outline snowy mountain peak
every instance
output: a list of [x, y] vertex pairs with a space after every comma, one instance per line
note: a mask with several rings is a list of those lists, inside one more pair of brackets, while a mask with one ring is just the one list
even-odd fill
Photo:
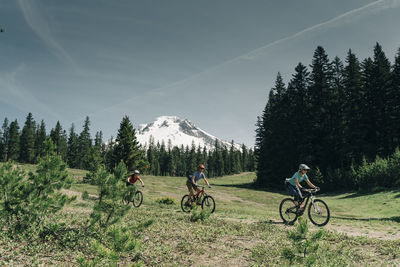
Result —
[[[191, 146], [193, 142], [197, 148], [199, 146], [208, 148], [213, 150], [216, 138], [222, 144], [230, 147], [230, 143], [219, 139], [197, 127], [197, 126], [187, 119], [182, 119], [176, 116], [160, 116], [152, 123], [140, 125], [137, 134], [137, 140], [144, 146], [148, 145], [151, 135], [155, 143], [164, 141], [167, 146], [170, 139], [172, 146]], [[240, 145], [235, 144], [236, 148], [240, 149]]]

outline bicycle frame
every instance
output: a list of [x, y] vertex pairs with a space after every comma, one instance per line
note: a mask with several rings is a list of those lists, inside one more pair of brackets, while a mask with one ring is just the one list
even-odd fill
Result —
[[314, 203], [315, 197], [313, 193], [314, 192], [309, 189], [306, 189], [305, 192], [309, 193], [304, 197], [303, 198], [300, 202], [299, 200], [298, 206], [300, 206], [304, 201], [305, 198], [306, 200], [306, 202], [304, 206], [305, 207], [307, 206], [310, 198], [311, 198], [311, 204], [313, 204]]
[[307, 192], [307, 195], [300, 201], [296, 207], [297, 208], [301, 206], [305, 199], [306, 202], [304, 206], [304, 210], [306, 208], [311, 197], [311, 203], [309, 204], [313, 206], [315, 212], [319, 213], [320, 211], [318, 207], [319, 206], [314, 205], [315, 200], [316, 198], [314, 194], [315, 193], [316, 193], [315, 189], [306, 189], [303, 191]]
[[202, 187], [202, 189], [194, 195], [193, 196], [193, 200], [191, 201], [196, 201], [202, 198], [203, 197], [207, 196], [207, 195], [204, 189], [206, 188], [204, 187]]

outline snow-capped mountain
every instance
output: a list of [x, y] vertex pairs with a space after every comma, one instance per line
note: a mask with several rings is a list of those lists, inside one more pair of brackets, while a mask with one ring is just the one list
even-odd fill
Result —
[[[190, 121], [186, 119], [184, 120], [174, 116], [162, 116], [157, 118], [154, 122], [140, 125], [135, 136], [142, 146], [148, 146], [151, 135], [154, 139], [155, 144], [164, 140], [166, 146], [170, 139], [172, 146], [180, 146], [182, 145], [191, 147], [193, 141], [196, 147], [207, 147], [207, 149], [214, 149], [215, 139], [216, 139], [224, 145], [231, 147], [230, 143], [222, 140], [202, 130], [196, 126]], [[240, 149], [240, 144], [235, 144], [236, 149]]]

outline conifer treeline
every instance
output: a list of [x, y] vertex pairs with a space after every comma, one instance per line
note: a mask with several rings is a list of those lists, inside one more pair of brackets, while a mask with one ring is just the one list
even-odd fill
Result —
[[278, 72], [274, 88], [270, 91], [268, 101], [262, 115], [257, 119], [256, 142], [256, 154], [258, 158], [257, 184], [282, 189], [282, 180], [294, 172], [299, 163], [306, 163], [322, 173], [323, 180], [319, 181], [331, 190], [339, 188], [353, 188], [356, 184], [343, 173], [361, 164], [363, 160], [372, 161], [377, 157], [386, 157], [392, 154], [400, 144], [400, 48], [396, 54], [393, 66], [385, 55], [379, 43], [374, 46], [373, 56], [360, 61], [350, 49], [344, 63], [337, 57], [330, 61], [324, 49], [320, 46], [315, 50], [310, 68], [299, 62], [287, 86]]
[[170, 141], [167, 147], [164, 142], [155, 144], [154, 139], [150, 139], [149, 146], [142, 148], [137, 141], [135, 129], [127, 116], [122, 119], [116, 140], [112, 139], [104, 144], [102, 132], [96, 132], [94, 140], [90, 133], [90, 119], [86, 117], [82, 131], [78, 134], [73, 123], [67, 133], [58, 121], [48, 135], [46, 131], [46, 126], [43, 119], [40, 124], [35, 122], [30, 112], [21, 131], [17, 120], [11, 122], [5, 117], [0, 133], [0, 161], [7, 161], [11, 160], [23, 163], [37, 163], [38, 159], [47, 153], [46, 141], [50, 140], [55, 146], [55, 152], [59, 155], [68, 163], [69, 167], [93, 171], [97, 170], [100, 165], [104, 164], [110, 171], [122, 160], [130, 170], [138, 169], [147, 174], [162, 176], [185, 176], [194, 171], [199, 163], [205, 164], [209, 176], [220, 176], [255, 170], [255, 162], [253, 150], [249, 150], [243, 145], [240, 151], [233, 146], [229, 148], [216, 141], [214, 150], [192, 146], [171, 147]]
[[216, 140], [213, 149], [208, 150], [199, 146], [197, 148], [193, 142], [191, 146], [172, 146], [170, 142], [166, 146], [164, 142], [155, 144], [154, 139], [150, 136], [149, 145], [145, 148], [146, 154], [146, 159], [149, 163], [149, 168], [146, 172], [153, 175], [170, 176], [185, 176], [193, 173], [199, 163], [203, 163], [206, 167], [206, 172], [207, 176], [212, 177], [236, 174], [245, 171], [255, 171], [255, 156], [253, 150], [248, 148], [244, 145], [241, 146], [241, 151], [234, 147], [233, 140], [229, 148]]

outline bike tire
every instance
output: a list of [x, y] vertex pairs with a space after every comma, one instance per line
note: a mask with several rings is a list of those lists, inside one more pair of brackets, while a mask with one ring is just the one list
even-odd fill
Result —
[[190, 202], [189, 204], [189, 195], [185, 195], [182, 197], [181, 204], [181, 208], [183, 212], [188, 213], [192, 210], [192, 206]]
[[137, 208], [140, 207], [143, 201], [143, 194], [140, 190], [136, 191], [134, 196], [132, 200], [133, 206]]
[[280, 204], [279, 209], [280, 216], [284, 223], [287, 224], [293, 224], [297, 219], [299, 215], [296, 212], [296, 206], [293, 199], [289, 198], [286, 198], [282, 200]]
[[215, 201], [212, 196], [207, 195], [207, 196], [203, 198], [202, 205], [201, 204], [202, 208], [202, 209], [206, 209], [210, 211], [210, 213], [213, 213], [215, 210]]
[[309, 205], [308, 210], [308, 216], [310, 220], [314, 225], [321, 226], [325, 226], [329, 221], [330, 217], [330, 213], [329, 209], [327, 205], [323, 200], [317, 199], [314, 202]]

